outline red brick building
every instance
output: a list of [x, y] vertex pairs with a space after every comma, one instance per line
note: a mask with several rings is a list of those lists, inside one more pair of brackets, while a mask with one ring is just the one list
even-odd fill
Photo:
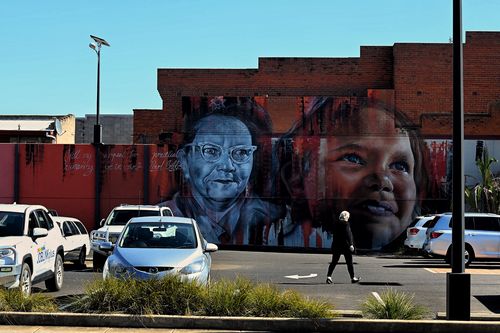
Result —
[[[360, 58], [259, 58], [258, 69], [158, 69], [158, 90], [163, 101], [162, 110], [134, 109], [134, 143], [157, 143], [173, 137], [176, 141], [176, 133], [182, 132], [182, 96], [261, 96], [272, 118], [275, 133], [284, 133], [295, 119], [297, 96], [318, 96], [365, 97], [375, 95], [404, 113], [420, 128], [425, 137], [451, 137], [452, 87], [452, 44], [410, 43], [397, 43], [392, 46], [361, 46]], [[467, 32], [464, 47], [464, 72], [465, 138], [500, 138], [500, 32]]]

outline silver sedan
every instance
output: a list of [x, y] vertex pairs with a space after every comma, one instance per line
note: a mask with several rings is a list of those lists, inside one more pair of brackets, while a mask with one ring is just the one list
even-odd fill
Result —
[[104, 243], [99, 246], [102, 250], [113, 251], [106, 261], [103, 271], [103, 277], [127, 277], [141, 279], [159, 278], [171, 274], [179, 274], [183, 280], [196, 280], [202, 284], [207, 284], [210, 278], [211, 260], [210, 252], [218, 251], [217, 245], [205, 241], [200, 232], [195, 220], [188, 218], [163, 216], [132, 218], [126, 225], [116, 243], [115, 247], [110, 243]]

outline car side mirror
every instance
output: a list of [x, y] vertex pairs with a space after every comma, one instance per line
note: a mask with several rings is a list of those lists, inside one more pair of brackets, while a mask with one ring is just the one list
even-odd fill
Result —
[[218, 246], [215, 244], [211, 243], [207, 243], [205, 248], [205, 252], [216, 252], [218, 250]]
[[99, 221], [99, 226], [102, 227], [104, 225], [105, 219], [101, 219], [100, 223]]
[[34, 228], [32, 234], [32, 236], [34, 239], [47, 236], [48, 234], [48, 230], [44, 228]]
[[99, 249], [103, 251], [109, 252], [113, 251], [114, 247], [114, 245], [110, 242], [104, 242], [99, 245]]

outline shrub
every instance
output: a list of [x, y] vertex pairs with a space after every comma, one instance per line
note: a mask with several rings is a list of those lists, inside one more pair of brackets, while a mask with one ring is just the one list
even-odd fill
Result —
[[414, 303], [414, 295], [398, 291], [392, 289], [388, 289], [380, 294], [380, 296], [371, 295], [362, 303], [361, 308], [364, 317], [379, 319], [397, 319], [410, 320], [421, 319], [429, 313], [428, 309]]
[[84, 295], [77, 298], [66, 309], [77, 312], [144, 314], [182, 315], [186, 314], [220, 316], [294, 317], [311, 318], [324, 318], [333, 317], [331, 305], [325, 302], [306, 299], [297, 292], [288, 290], [281, 291], [271, 285], [263, 284], [254, 284], [247, 279], [239, 278], [232, 280], [221, 280], [213, 283], [206, 287], [193, 282], [184, 282], [177, 276], [168, 276], [162, 279], [144, 280], [122, 279], [110, 279], [95, 281], [87, 286]]
[[20, 289], [0, 289], [0, 311], [32, 312], [52, 312], [57, 310], [57, 307], [52, 298], [41, 294], [33, 294], [26, 296], [22, 293]]
[[139, 314], [170, 314], [174, 315], [195, 314], [199, 311], [203, 304], [203, 290], [201, 286], [194, 282], [182, 282], [180, 278], [176, 276], [169, 276], [162, 279], [141, 280], [137, 280], [129, 278], [121, 279], [115, 279], [97, 280], [87, 285], [85, 291], [84, 295], [79, 297], [74, 300], [69, 309], [76, 312], [116, 313]]

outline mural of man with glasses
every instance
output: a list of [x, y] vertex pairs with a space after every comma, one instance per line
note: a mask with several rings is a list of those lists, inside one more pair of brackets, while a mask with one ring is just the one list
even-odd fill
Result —
[[183, 193], [174, 194], [173, 200], [163, 203], [171, 208], [176, 216], [185, 216], [195, 218], [206, 241], [222, 244], [255, 245], [267, 244], [266, 232], [282, 212], [278, 206], [260, 199], [253, 191], [253, 184], [258, 181], [254, 171], [255, 156], [259, 151], [257, 139], [264, 132], [271, 131], [269, 116], [259, 106], [248, 101], [235, 103], [226, 107], [223, 101], [218, 104], [213, 101], [202, 114], [192, 113], [187, 115], [184, 143], [176, 153], [182, 170], [186, 189]]

